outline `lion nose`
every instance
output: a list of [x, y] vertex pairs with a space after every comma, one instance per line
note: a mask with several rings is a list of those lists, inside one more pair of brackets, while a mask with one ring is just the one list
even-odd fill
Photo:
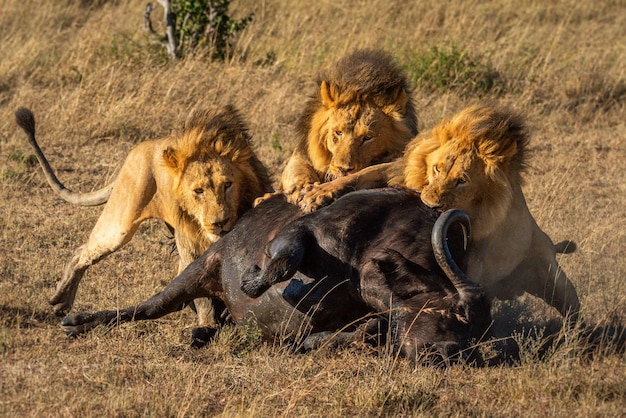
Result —
[[355, 171], [354, 167], [338, 167], [339, 170], [343, 177]]
[[444, 206], [440, 203], [438, 202], [434, 204], [428, 204], [426, 205], [435, 210], [441, 210], [443, 207]]
[[228, 222], [230, 218], [224, 218], [223, 220], [217, 221], [212, 224], [214, 228], [222, 230], [224, 227]]

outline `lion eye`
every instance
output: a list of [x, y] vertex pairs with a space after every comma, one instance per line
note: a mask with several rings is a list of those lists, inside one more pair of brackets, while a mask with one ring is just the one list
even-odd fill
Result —
[[202, 188], [196, 188], [193, 190], [196, 195], [202, 195], [204, 193], [204, 189]]
[[437, 166], [433, 166], [433, 171], [435, 175], [439, 175], [440, 173], [440, 171]]
[[339, 130], [337, 130], [333, 133], [338, 137], [341, 137], [343, 134], [343, 132]]
[[364, 136], [362, 140], [363, 140], [363, 144], [364, 143], [371, 140], [373, 138], [370, 136]]
[[228, 181], [224, 183], [224, 188], [225, 190], [229, 189], [232, 185], [233, 183], [230, 181]]
[[462, 177], [458, 179], [457, 180], [457, 185], [465, 184], [468, 181], [464, 178]]

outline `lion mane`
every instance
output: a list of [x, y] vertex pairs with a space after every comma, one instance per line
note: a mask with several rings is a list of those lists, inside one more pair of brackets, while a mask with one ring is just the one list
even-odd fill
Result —
[[400, 156], [405, 146], [417, 133], [417, 118], [410, 90], [404, 73], [387, 53], [376, 50], [358, 50], [339, 61], [333, 66], [319, 75], [315, 94], [307, 101], [305, 108], [296, 125], [297, 145], [282, 174], [279, 189], [285, 193], [291, 201], [297, 202], [303, 189], [312, 184], [326, 182], [360, 170], [373, 164], [390, 161]]
[[[187, 229], [185, 236], [194, 237], [189, 245], [197, 247], [193, 252], [195, 258], [205, 251], [218, 237], [208, 232], [212, 230], [212, 226], [207, 222], [203, 224], [199, 215], [198, 194], [205, 194], [207, 189], [218, 189], [225, 186], [237, 188], [236, 193], [231, 193], [231, 199], [217, 199], [205, 208], [210, 211], [206, 214], [212, 219], [222, 218], [227, 232], [242, 214], [253, 206], [254, 200], [271, 189], [271, 181], [265, 168], [253, 151], [247, 126], [239, 112], [233, 106], [227, 106], [219, 110], [200, 110], [193, 112], [184, 124], [181, 134], [172, 138], [172, 144], [163, 151], [163, 166], [170, 171], [173, 182], [172, 189], [174, 198], [169, 201], [172, 213], [176, 214], [177, 219], [176, 224]], [[231, 173], [224, 173], [228, 179], [222, 184], [222, 178], [217, 178], [211, 183], [206, 169], [211, 169], [213, 176], [219, 167], [216, 161], [231, 162]], [[193, 165], [197, 166], [193, 175], [188, 176], [194, 169]]]
[[[421, 191], [423, 201], [433, 207], [449, 207], [454, 204], [463, 206], [473, 220], [473, 234], [475, 238], [490, 235], [503, 221], [513, 203], [515, 190], [520, 190], [523, 183], [522, 175], [527, 165], [527, 152], [528, 136], [520, 116], [485, 105], [476, 105], [465, 109], [450, 119], [446, 119], [437, 125], [430, 133], [411, 142], [401, 162], [402, 174], [391, 179], [390, 183], [403, 185]], [[473, 182], [472, 193], [456, 193], [455, 189], [465, 187]], [[445, 181], [437, 181], [440, 177], [442, 170], [446, 173]], [[470, 200], [455, 201], [463, 195]]]
[[[143, 221], [152, 218], [163, 220], [173, 232], [179, 256], [179, 273], [219, 238], [230, 230], [242, 213], [253, 206], [254, 199], [272, 190], [269, 176], [266, 169], [253, 152], [251, 138], [243, 118], [233, 106], [228, 105], [217, 109], [194, 111], [188, 118], [179, 132], [164, 138], [143, 141], [131, 150], [113, 182], [102, 189], [89, 193], [82, 193], [69, 190], [58, 180], [35, 139], [35, 121], [31, 110], [21, 108], [16, 111], [17, 124], [25, 131], [41, 165], [45, 176], [54, 192], [68, 202], [78, 205], [105, 205], [86, 243], [76, 250], [65, 268], [64, 274], [49, 302], [57, 314], [64, 314], [72, 308], [80, 281], [86, 269], [129, 242]], [[211, 307], [207, 300], [197, 300], [196, 306], [201, 327], [214, 320], [208, 317]]]

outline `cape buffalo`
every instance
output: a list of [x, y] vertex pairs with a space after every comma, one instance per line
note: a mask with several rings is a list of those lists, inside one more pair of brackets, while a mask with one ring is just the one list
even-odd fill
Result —
[[280, 196], [270, 198], [243, 216], [233, 230], [190, 265], [162, 291], [143, 303], [130, 308], [69, 316], [61, 322], [65, 332], [72, 335], [87, 331], [100, 324], [112, 326], [122, 322], [157, 318], [179, 309], [197, 297], [217, 298], [225, 303], [232, 318], [238, 325], [253, 320], [268, 338], [281, 338], [310, 348], [326, 342], [343, 342], [370, 337], [373, 342], [387, 341], [393, 349], [414, 360], [426, 349], [445, 359], [462, 352], [471, 340], [482, 337], [491, 323], [490, 305], [481, 288], [466, 277], [454, 260], [462, 260], [470, 221], [463, 211], [449, 211], [438, 218], [437, 213], [422, 204], [416, 191], [389, 188], [356, 192], [346, 195], [329, 206], [307, 215]]

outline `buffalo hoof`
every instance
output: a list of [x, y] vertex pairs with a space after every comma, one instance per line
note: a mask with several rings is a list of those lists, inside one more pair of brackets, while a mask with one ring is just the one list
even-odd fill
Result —
[[218, 330], [217, 328], [205, 327], [197, 327], [192, 329], [191, 338], [191, 342], [190, 344], [192, 348], [203, 348], [213, 339], [216, 334]]
[[100, 325], [109, 326], [113, 326], [118, 320], [118, 311], [101, 311], [91, 314], [85, 313], [65, 317], [61, 322], [61, 325], [65, 334], [69, 336], [76, 336], [87, 332]]

